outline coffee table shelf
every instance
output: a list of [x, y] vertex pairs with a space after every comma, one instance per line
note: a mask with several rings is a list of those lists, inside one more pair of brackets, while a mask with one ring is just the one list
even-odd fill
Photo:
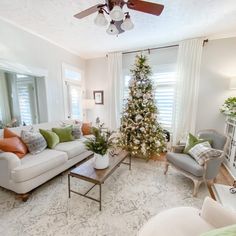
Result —
[[[82, 164], [69, 172], [68, 177], [68, 187], [69, 199], [71, 196], [71, 192], [87, 198], [94, 201], [99, 202], [99, 210], [103, 209], [102, 208], [102, 185], [105, 181], [121, 164], [125, 164], [129, 165], [129, 170], [131, 170], [131, 156], [128, 152], [124, 151], [120, 151], [117, 155], [111, 156], [109, 156], [109, 167], [105, 169], [101, 170], [98, 170], [94, 168], [94, 158], [92, 158]], [[82, 193], [75, 191], [71, 189], [70, 180], [71, 176], [94, 184], [93, 186], [84, 193]], [[99, 199], [96, 199], [87, 195], [97, 184], [99, 187]], [[130, 162], [125, 162], [125, 161], [128, 157], [129, 161]]]

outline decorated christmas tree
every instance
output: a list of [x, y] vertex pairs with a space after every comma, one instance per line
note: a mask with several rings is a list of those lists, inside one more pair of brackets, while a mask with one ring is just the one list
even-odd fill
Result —
[[152, 82], [150, 78], [151, 73], [151, 69], [147, 62], [147, 58], [142, 55], [137, 55], [135, 63], [133, 68], [131, 71], [132, 76], [129, 85], [129, 96], [127, 100], [124, 108], [122, 117], [121, 122], [120, 133], [120, 140], [122, 148], [129, 151], [133, 155], [137, 155], [143, 158], [148, 159], [153, 155], [159, 154], [161, 152], [165, 149], [165, 135], [160, 125], [157, 121], [157, 109], [154, 98], [153, 90], [153, 86]]

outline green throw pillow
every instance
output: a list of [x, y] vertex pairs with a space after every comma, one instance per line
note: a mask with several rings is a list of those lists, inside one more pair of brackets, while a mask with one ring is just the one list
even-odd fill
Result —
[[225, 227], [224, 227], [209, 231], [200, 235], [201, 236], [235, 236], [236, 234], [236, 224], [232, 225], [229, 226]]
[[56, 133], [59, 136], [60, 142], [64, 142], [73, 141], [74, 139], [72, 135], [72, 126], [66, 126], [68, 127], [60, 128], [52, 128], [52, 131]]
[[199, 139], [195, 136], [190, 133], [189, 133], [185, 147], [184, 151], [182, 151], [186, 154], [187, 154], [189, 150], [197, 144], [207, 141], [208, 141], [210, 140]]
[[47, 130], [39, 129], [40, 132], [46, 141], [47, 143], [47, 147], [51, 149], [53, 149], [60, 141], [58, 135], [54, 132]]

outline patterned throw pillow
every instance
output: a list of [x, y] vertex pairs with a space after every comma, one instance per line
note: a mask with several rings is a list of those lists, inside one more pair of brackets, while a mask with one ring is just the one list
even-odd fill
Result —
[[73, 125], [72, 130], [72, 135], [74, 138], [75, 139], [80, 139], [82, 135], [81, 125]]
[[82, 122], [75, 120], [76, 121], [69, 122], [65, 121], [67, 122], [62, 122], [61, 126], [64, 127], [72, 126], [72, 135], [74, 139], [80, 139], [82, 135], [82, 129], [81, 131], [82, 126]]
[[208, 141], [204, 141], [206, 142], [200, 143], [191, 148], [188, 152], [199, 164], [200, 165], [204, 165], [204, 164], [206, 160], [207, 159], [211, 157], [219, 157], [222, 153], [222, 151], [211, 148], [210, 143]]
[[41, 152], [45, 149], [46, 149], [47, 145], [47, 144], [43, 136], [38, 132], [32, 131], [34, 130], [28, 131], [22, 130], [21, 133], [21, 138], [26, 145], [28, 149], [31, 154], [37, 154]]

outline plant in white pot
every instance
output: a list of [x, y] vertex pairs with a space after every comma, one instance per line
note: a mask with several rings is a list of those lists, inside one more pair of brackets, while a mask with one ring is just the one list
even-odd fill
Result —
[[93, 127], [92, 129], [92, 133], [94, 136], [93, 138], [89, 138], [85, 143], [87, 150], [94, 152], [95, 161], [94, 166], [95, 169], [104, 169], [108, 167], [109, 165], [109, 158], [108, 149], [112, 147], [112, 139], [110, 139], [111, 133], [109, 132], [101, 132], [101, 129], [100, 129]]

